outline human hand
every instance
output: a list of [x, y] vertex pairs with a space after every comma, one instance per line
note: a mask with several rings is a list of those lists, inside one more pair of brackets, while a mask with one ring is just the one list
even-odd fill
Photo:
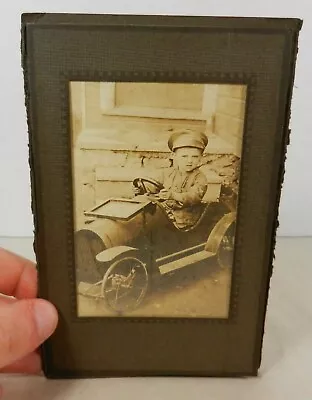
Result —
[[132, 187], [133, 195], [136, 196], [141, 194], [141, 189], [137, 187], [136, 187], [133, 185]]
[[23, 373], [36, 374], [41, 371], [41, 361], [37, 349], [54, 331], [57, 325], [58, 317], [55, 307], [47, 301], [42, 299], [36, 299], [37, 291], [37, 272], [35, 266], [32, 262], [3, 249], [0, 248], [0, 372], [7, 373]]
[[163, 190], [160, 190], [158, 195], [161, 200], [169, 200], [171, 197], [171, 192], [166, 189], [161, 189]]

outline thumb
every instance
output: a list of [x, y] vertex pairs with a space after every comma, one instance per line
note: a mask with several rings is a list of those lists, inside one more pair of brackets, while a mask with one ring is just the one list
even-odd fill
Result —
[[55, 330], [57, 323], [57, 311], [51, 303], [41, 299], [34, 299], [30, 300], [22, 300], [10, 303], [6, 303], [0, 304], [0, 368], [10, 364], [32, 352], [40, 346]]

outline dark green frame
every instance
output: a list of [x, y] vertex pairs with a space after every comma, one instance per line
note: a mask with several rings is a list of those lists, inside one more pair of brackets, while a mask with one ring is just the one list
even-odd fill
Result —
[[[44, 372], [50, 378], [148, 375], [225, 376], [256, 375], [260, 364], [265, 314], [274, 251], [279, 201], [284, 171], [284, 161], [289, 132], [288, 128], [298, 35], [303, 21], [295, 19], [135, 16], [46, 14], [25, 14], [22, 18], [22, 49], [29, 131], [32, 190], [32, 205], [35, 229], [35, 247], [39, 271], [40, 295], [54, 303], [60, 312], [60, 323], [54, 335], [43, 346]], [[73, 232], [73, 205], [68, 83], [73, 80], [94, 81], [104, 80], [113, 81], [232, 83], [248, 84], [247, 105], [241, 171], [236, 240], [231, 299], [229, 319], [115, 318], [76, 318], [75, 270]]]

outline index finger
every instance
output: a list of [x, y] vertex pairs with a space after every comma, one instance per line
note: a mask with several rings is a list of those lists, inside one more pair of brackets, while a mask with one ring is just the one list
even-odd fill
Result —
[[10, 296], [13, 296], [19, 299], [24, 298], [35, 298], [37, 294], [37, 271], [33, 262], [0, 247], [0, 293]]

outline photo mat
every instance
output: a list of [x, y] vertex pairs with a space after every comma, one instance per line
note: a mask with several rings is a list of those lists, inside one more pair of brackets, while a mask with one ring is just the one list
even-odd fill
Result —
[[[256, 376], [259, 370], [270, 279], [273, 268], [275, 233], [278, 223], [278, 207], [283, 179], [285, 154], [289, 136], [290, 105], [301, 21], [297, 19], [111, 15], [24, 14], [22, 18], [22, 56], [29, 135], [29, 149], [35, 234], [34, 247], [38, 264], [40, 296], [52, 302], [57, 308], [61, 317], [56, 332], [43, 346], [43, 368], [46, 376], [52, 378], [75, 378], [116, 376]], [[157, 210], [162, 210], [158, 197], [184, 195], [165, 185], [155, 185], [159, 173], [180, 160], [170, 148], [173, 144], [171, 135], [186, 129], [196, 136], [205, 134], [209, 140], [201, 160], [212, 161], [201, 168], [203, 174], [221, 160], [218, 148], [230, 150], [237, 159], [239, 201], [225, 180], [232, 163], [217, 167], [215, 173], [224, 183], [218, 193], [218, 181], [209, 182], [209, 205], [210, 225], [204, 241], [196, 243], [198, 236], [189, 232], [180, 232], [171, 219], [162, 226], [139, 235], [136, 243], [108, 244], [114, 229], [107, 229], [108, 235], [103, 235], [103, 228], [117, 224], [121, 241], [132, 241], [134, 229], [121, 229], [136, 220], [154, 216], [159, 224]], [[234, 261], [229, 251], [227, 266], [220, 265], [217, 249], [223, 235], [210, 235], [220, 215], [211, 211], [226, 203], [234, 219], [235, 233], [229, 236], [235, 241]], [[243, 124], [239, 119], [235, 91], [239, 85], [248, 85]], [[212, 275], [228, 268], [232, 286], [219, 297], [215, 293], [220, 281]], [[148, 271], [148, 289], [141, 297], [139, 285], [133, 286], [132, 278], [141, 268]], [[231, 85], [231, 96], [206, 97], [208, 85]], [[139, 290], [139, 296], [125, 297], [116, 311], [116, 287]], [[188, 262], [207, 251], [209, 235], [209, 251], [215, 254], [203, 268]], [[196, 286], [209, 281], [206, 293], [210, 301], [191, 295]], [[135, 189], [143, 189], [143, 184], [157, 196], [140, 201]], [[107, 290], [109, 282], [114, 282], [115, 298], [101, 296], [102, 285]], [[121, 261], [127, 262], [134, 259], [138, 262], [133, 268], [122, 270]], [[213, 302], [224, 310], [207, 311]], [[207, 103], [215, 110], [208, 119]], [[191, 84], [203, 84], [203, 90], [191, 88]], [[177, 238], [189, 236], [186, 246]], [[168, 253], [159, 255], [154, 252], [168, 248]], [[234, 135], [240, 125], [243, 136]], [[234, 222], [227, 216], [229, 227]], [[128, 173], [138, 171], [133, 178]], [[97, 222], [100, 236], [94, 227]]]

